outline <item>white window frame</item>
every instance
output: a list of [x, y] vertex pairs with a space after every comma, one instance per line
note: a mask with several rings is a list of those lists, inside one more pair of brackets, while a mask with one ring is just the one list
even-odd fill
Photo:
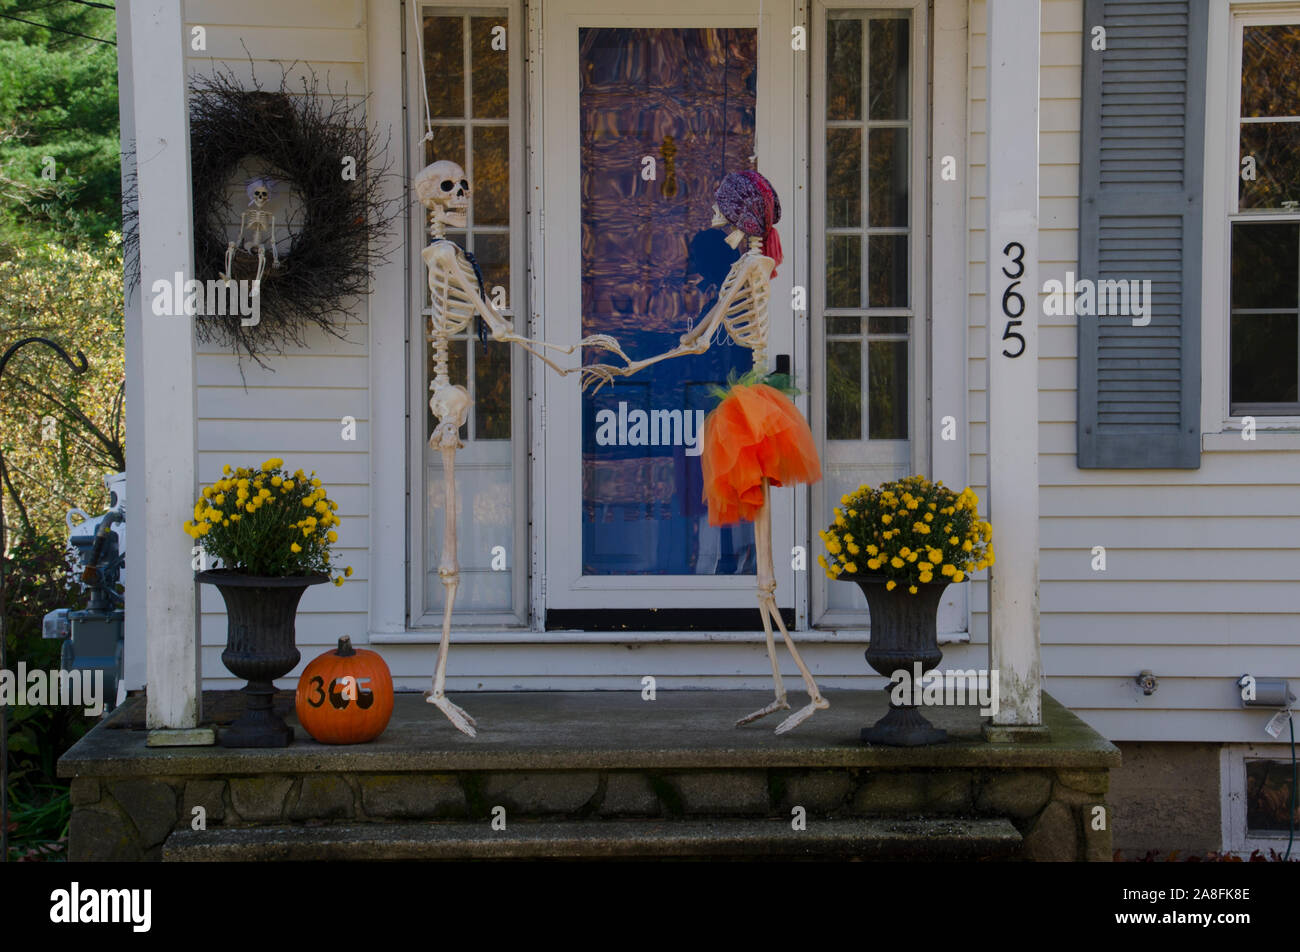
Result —
[[[1239, 166], [1240, 90], [1243, 33], [1245, 26], [1300, 22], [1300, 3], [1269, 0], [1210, 0], [1208, 32], [1204, 181], [1203, 185], [1202, 336], [1202, 428], [1206, 449], [1249, 449], [1256, 445], [1234, 435], [1228, 440], [1214, 440], [1214, 434], [1233, 434], [1243, 429], [1243, 415], [1233, 416], [1230, 411], [1230, 295], [1231, 277], [1230, 246], [1231, 226], [1234, 221], [1261, 220], [1260, 213], [1238, 213]], [[1300, 431], [1300, 415], [1253, 416], [1258, 431]], [[1300, 221], [1300, 213], [1294, 215], [1268, 214], [1269, 222]]]
[[[576, 243], [563, 237], [576, 232], [577, 182], [570, 169], [547, 180], [545, 162], [567, 161], [568, 130], [577, 128], [576, 69], [566, 80], [572, 88], [545, 83], [546, 56], [565, 70], [576, 46], [576, 21], [586, 26], [657, 27], [730, 26], [759, 29], [759, 77], [756, 141], [759, 167], [776, 181], [796, 181], [802, 143], [799, 136], [783, 137], [774, 117], [790, 115], [796, 124], [802, 117], [792, 90], [775, 77], [802, 72], [801, 53], [794, 52], [787, 41], [793, 11], [774, 4], [765, 9], [761, 27], [755, 17], [760, 5], [753, 0], [733, 0], [722, 13], [705, 13], [689, 0], [664, 0], [640, 12], [584, 12], [586, 4], [551, 4], [531, 22], [539, 47], [544, 18], [549, 31], [537, 68], [530, 59], [532, 89], [546, 89], [546, 96], [533, 97], [532, 155], [533, 201], [540, 195], [551, 214], [532, 216], [532, 300], [552, 317], [543, 335], [565, 340], [569, 331], [554, 329], [559, 314], [576, 313], [577, 281], [571, 280], [567, 289], [554, 274], [547, 279], [544, 258], [548, 246], [565, 247]], [[543, 617], [546, 608], [599, 609], [624, 592], [641, 604], [670, 604], [684, 608], [711, 608], [753, 597], [754, 576], [580, 576], [569, 542], [546, 531], [547, 520], [580, 525], [579, 500], [543, 495], [555, 476], [564, 480], [563, 492], [580, 483], [581, 433], [576, 428], [542, 422], [534, 437], [534, 534], [538, 541], [534, 564], [543, 584], [534, 587], [534, 617]], [[806, 601], [790, 559], [781, 555], [808, 533], [797, 515], [804, 505], [801, 486], [790, 493], [773, 493], [773, 539], [779, 603], [794, 606], [797, 628], [807, 627]], [[575, 382], [549, 373], [535, 375], [534, 404], [546, 407], [553, 420], [573, 417]], [[772, 283], [772, 302], [790, 301], [792, 285], [801, 283], [800, 236], [794, 233], [786, 263]], [[790, 333], [774, 321], [768, 354], [791, 353], [798, 368], [799, 343], [807, 319], [798, 314]], [[655, 632], [663, 640], [699, 641], [699, 633]], [[805, 200], [795, 189], [787, 202], [792, 209]], [[623, 633], [612, 633], [609, 641], [627, 641]], [[798, 225], [797, 212], [782, 211]], [[784, 216], [779, 229], [786, 233]]]
[[[1264, 835], [1248, 833], [1246, 822], [1246, 761], [1251, 760], [1291, 761], [1290, 743], [1270, 744], [1225, 745], [1220, 752], [1222, 850], [1233, 852], [1246, 859], [1257, 848], [1267, 857], [1269, 848], [1285, 853], [1288, 833], [1281, 831]], [[1300, 833], [1292, 852], [1293, 860], [1300, 852]]]
[[[825, 276], [825, 141], [827, 14], [832, 11], [909, 11], [912, 17], [910, 130], [911, 187], [909, 217], [909, 278], [912, 293], [910, 307], [893, 312], [910, 314], [908, 440], [869, 441], [864, 433], [861, 441], [850, 441], [875, 451], [867, 461], [872, 466], [907, 465], [912, 473], [930, 473], [930, 377], [931, 327], [929, 267], [930, 220], [929, 141], [930, 112], [929, 89], [930, 54], [928, 4], [923, 0], [882, 0], [864, 3], [853, 0], [814, 0], [810, 33], [811, 109], [809, 116], [811, 197], [810, 222], [811, 253], [808, 298], [812, 315], [809, 362], [812, 372], [810, 389], [810, 418], [824, 468], [829, 461], [825, 422], [826, 338], [824, 312]], [[863, 611], [828, 611], [830, 581], [814, 562], [821, 549], [816, 534], [829, 520], [829, 514], [838, 501], [828, 498], [825, 480], [811, 487], [810, 614], [814, 626], [826, 629], [862, 629]], [[863, 140], [863, 188], [866, 189], [867, 141]], [[869, 359], [865, 338], [862, 360]]]
[[[420, 92], [423, 64], [416, 60], [417, 41], [410, 33], [428, 11], [440, 15], [477, 15], [508, 9], [507, 44], [510, 114], [510, 286], [504, 316], [517, 323], [522, 317], [518, 302], [527, 302], [524, 135], [527, 110], [523, 89], [524, 12], [522, 0], [488, 0], [478, 3], [455, 0], [408, 0], [406, 16], [408, 153], [406, 157], [412, 175], [423, 166], [425, 115]], [[427, 507], [425, 503], [427, 438], [425, 425], [429, 395], [425, 378], [427, 310], [424, 306], [426, 270], [420, 254], [427, 243], [427, 211], [410, 194], [409, 291], [408, 456], [409, 476], [408, 509], [409, 533], [407, 627], [415, 632], [441, 628], [442, 611], [423, 611], [427, 593], [429, 564], [426, 559]], [[529, 543], [528, 532], [529, 363], [521, 347], [512, 347], [511, 457], [513, 481], [513, 546], [507, 556], [512, 572], [512, 611], [453, 611], [454, 628], [498, 630], [528, 626]], [[457, 482], [462, 487], [473, 471], [457, 466]], [[412, 21], [409, 5], [418, 4], [419, 15]], [[467, 159], [472, 164], [471, 141], [466, 137]], [[470, 96], [470, 76], [465, 76], [465, 95]], [[477, 339], [471, 334], [469, 346], [477, 346]]]

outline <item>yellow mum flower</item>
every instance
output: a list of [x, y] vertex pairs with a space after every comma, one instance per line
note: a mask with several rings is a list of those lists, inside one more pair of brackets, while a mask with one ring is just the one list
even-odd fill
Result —
[[223, 474], [230, 475], [232, 471], [230, 464], [225, 464], [222, 469]]
[[909, 588], [909, 594], [917, 594], [918, 590], [917, 585], [910, 585]]
[[827, 568], [827, 562], [824, 555], [818, 554], [818, 563], [823, 569]]
[[929, 571], [924, 571], [919, 575], [920, 582], [925, 583], [930, 583], [933, 578], [933, 574]]
[[248, 503], [245, 507], [246, 511], [251, 514], [255, 512], [257, 508], [254, 504]]
[[851, 574], [857, 574], [857, 568], [856, 563], [847, 563], [844, 568]]
[[877, 546], [873, 544], [869, 544], [867, 547], [867, 551], [869, 555], [874, 556], [878, 554], [879, 550]]
[[919, 553], [915, 552], [911, 552], [906, 559], [910, 563], [915, 563], [919, 557]]
[[292, 490], [295, 484], [293, 480], [285, 480], [283, 484], [284, 488], [288, 490]]
[[932, 512], [925, 513], [923, 518], [926, 523], [933, 522], [934, 516]]
[[952, 576], [956, 570], [954, 565], [944, 563], [939, 570], [943, 576]]
[[330, 543], [334, 543], [338, 541], [338, 537], [337, 533], [332, 530], [327, 533], [327, 538]]
[[343, 582], [343, 577], [339, 576], [334, 578], [334, 585], [337, 587], [342, 586]]
[[211, 529], [211, 524], [207, 522], [202, 522], [196, 527], [199, 535], [207, 535]]
[[890, 560], [890, 564], [893, 568], [898, 569], [902, 568], [905, 564], [902, 558], [895, 556]]
[[892, 521], [892, 516], [888, 514], [883, 514], [881, 517], [881, 522], [885, 525], [889, 525]]
[[230, 517], [231, 522], [237, 522], [241, 519], [241, 514], [237, 513], [233, 513]]
[[271, 478], [271, 485], [274, 487], [280, 487], [284, 481], [282, 476], [276, 475]]
[[344, 568], [344, 576], [351, 577], [353, 573], [353, 569], [350, 565]]
[[849, 554], [857, 556], [861, 551], [859, 546], [853, 543], [849, 543], [848, 546]]
[[965, 576], [963, 572], [957, 569], [952, 575], [952, 581], [956, 583], [960, 583], [964, 580]]
[[319, 488], [321, 485], [321, 480], [318, 478], [313, 478], [310, 482], [313, 487]]
[[881, 560], [872, 558], [867, 561], [867, 565], [870, 570], [874, 571], [879, 569], [881, 565]]
[[269, 458], [262, 465], [262, 470], [265, 472], [269, 472], [280, 468], [283, 464], [283, 460], [279, 458]]
[[224, 505], [225, 499], [224, 493], [220, 493], [215, 496], [213, 501], [219, 506]]
[[301, 546], [296, 542], [291, 544], [291, 552], [295, 554], [300, 553], [302, 550]]
[[893, 579], [886, 581], [886, 590], [891, 591], [895, 588], [897, 583]]
[[202, 496], [205, 498], [211, 498], [213, 491], [213, 486], [207, 486], [202, 491]]
[[923, 572], [930, 572], [933, 568], [933, 564], [927, 561], [923, 561], [918, 564], [918, 568]]

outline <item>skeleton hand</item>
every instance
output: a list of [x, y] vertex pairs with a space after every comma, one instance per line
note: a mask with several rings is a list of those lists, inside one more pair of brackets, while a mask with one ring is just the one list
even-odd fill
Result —
[[598, 392], [606, 383], [612, 383], [615, 376], [620, 376], [624, 374], [624, 369], [615, 367], [605, 364], [592, 364], [580, 367], [581, 390], [585, 392], [594, 384], [596, 385], [593, 393]]
[[631, 361], [623, 351], [616, 338], [605, 334], [596, 334], [584, 338], [577, 343], [579, 348], [587, 346], [597, 347], [615, 353], [630, 365]]

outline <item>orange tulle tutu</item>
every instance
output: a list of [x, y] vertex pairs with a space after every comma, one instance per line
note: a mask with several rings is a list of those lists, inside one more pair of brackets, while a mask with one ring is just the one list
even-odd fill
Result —
[[754, 521], [763, 503], [763, 478], [776, 485], [817, 482], [821, 477], [821, 468], [809, 425], [790, 398], [767, 384], [735, 385], [705, 420], [701, 461], [710, 525], [718, 526], [743, 521]]

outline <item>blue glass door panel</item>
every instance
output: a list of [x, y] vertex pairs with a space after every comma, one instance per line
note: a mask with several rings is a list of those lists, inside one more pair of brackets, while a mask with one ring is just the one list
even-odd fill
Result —
[[[580, 108], [582, 334], [613, 334], [634, 360], [667, 351], [713, 306], [724, 276], [738, 255], [710, 225], [714, 191], [726, 172], [747, 168], [755, 149], [756, 31], [752, 29], [660, 29], [580, 28]], [[663, 361], [582, 399], [582, 571], [584, 575], [753, 575], [755, 566], [752, 524], [710, 528], [703, 498], [700, 454], [703, 418], [716, 402], [709, 389], [751, 366], [751, 355], [720, 332], [706, 354]]]

